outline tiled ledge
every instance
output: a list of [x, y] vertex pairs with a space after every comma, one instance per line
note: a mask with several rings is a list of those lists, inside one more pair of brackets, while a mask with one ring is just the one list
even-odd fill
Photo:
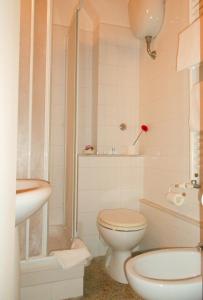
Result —
[[143, 157], [143, 155], [138, 154], [134, 155], [126, 154], [80, 154], [77, 156], [82, 157]]
[[163, 212], [169, 214], [186, 222], [199, 227], [203, 228], [203, 220], [201, 221], [199, 221], [184, 215], [177, 212], [171, 210], [161, 205], [154, 202], [150, 201], [146, 199], [140, 199], [140, 203], [144, 204], [153, 208], [158, 209]]

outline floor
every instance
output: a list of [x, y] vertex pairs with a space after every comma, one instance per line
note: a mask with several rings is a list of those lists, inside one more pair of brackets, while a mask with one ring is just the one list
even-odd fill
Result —
[[[104, 266], [104, 257], [99, 257], [94, 259], [93, 259], [92, 263], [87, 267], [85, 271], [84, 284], [84, 296], [79, 298], [74, 298], [74, 300], [143, 300], [135, 294], [129, 285], [122, 284], [118, 283], [113, 280], [106, 274]], [[72, 298], [68, 300], [73, 300]]]

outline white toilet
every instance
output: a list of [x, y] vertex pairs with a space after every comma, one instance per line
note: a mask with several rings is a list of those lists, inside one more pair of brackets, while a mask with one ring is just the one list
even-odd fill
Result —
[[106, 209], [101, 211], [98, 216], [97, 220], [97, 224], [99, 232], [103, 239], [109, 247], [106, 257], [106, 268], [109, 275], [115, 280], [121, 283], [128, 284], [127, 279], [125, 273], [124, 266], [127, 259], [131, 257], [131, 251], [136, 247], [143, 237], [146, 229], [147, 223], [145, 217], [141, 214], [133, 210], [122, 208], [118, 209]]

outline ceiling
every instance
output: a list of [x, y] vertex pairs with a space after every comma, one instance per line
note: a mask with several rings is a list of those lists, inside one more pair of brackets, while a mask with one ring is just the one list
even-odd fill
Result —
[[[128, 12], [128, 4], [129, 0], [82, 0], [85, 1], [90, 1], [92, 6], [93, 6], [100, 19], [100, 22], [120, 26], [129, 27]], [[74, 9], [79, 1], [77, 0], [53, 0], [53, 23], [58, 25], [69, 26]]]

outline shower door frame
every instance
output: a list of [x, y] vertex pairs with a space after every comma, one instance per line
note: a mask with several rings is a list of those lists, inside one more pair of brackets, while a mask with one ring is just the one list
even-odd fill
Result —
[[[71, 242], [77, 237], [78, 233], [78, 170], [78, 103], [79, 65], [79, 19], [80, 7], [77, 7], [72, 18], [70, 28], [71, 30], [72, 28], [71, 26], [75, 26], [75, 31], [74, 42], [75, 48], [74, 67], [74, 78], [72, 78], [74, 81], [73, 86], [70, 86], [70, 80], [67, 75], [66, 94], [66, 105], [67, 117], [65, 129], [66, 133], [65, 134], [65, 163], [66, 167], [65, 178], [65, 190], [66, 188], [65, 197], [65, 204], [64, 202], [65, 210], [65, 222], [67, 230], [68, 238]], [[69, 101], [73, 98], [73, 110], [72, 112], [74, 116], [73, 125], [71, 132], [70, 132], [68, 127]], [[70, 159], [73, 161], [72, 172], [71, 174], [73, 178], [71, 183], [69, 176], [69, 169]], [[69, 59], [67, 59], [67, 73], [70, 77], [70, 69]], [[68, 138], [68, 134], [72, 134], [73, 138], [71, 146], [70, 144]], [[73, 89], [74, 97], [70, 96], [69, 88]], [[67, 56], [69, 57], [70, 47]], [[68, 44], [70, 41], [68, 39]], [[71, 157], [68, 156], [71, 154]], [[70, 150], [71, 147], [73, 148]]]

